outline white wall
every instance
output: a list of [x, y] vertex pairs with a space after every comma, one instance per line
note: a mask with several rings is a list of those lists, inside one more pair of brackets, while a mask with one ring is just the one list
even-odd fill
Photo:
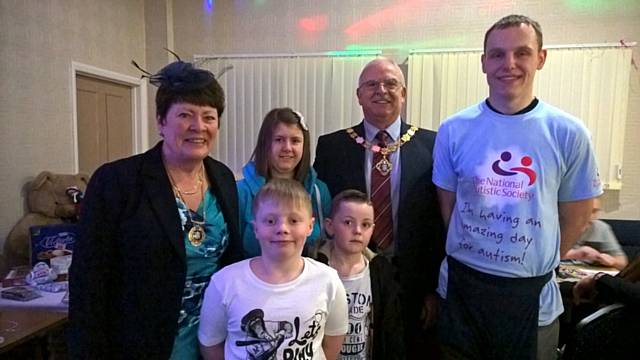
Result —
[[118, 73], [137, 77], [140, 73], [129, 64], [132, 58], [145, 65], [144, 0], [1, 0], [0, 5], [0, 242], [1, 247], [9, 231], [26, 210], [23, 186], [41, 171], [48, 170], [58, 173], [72, 173], [75, 167], [74, 161], [71, 80], [71, 62], [75, 61]]

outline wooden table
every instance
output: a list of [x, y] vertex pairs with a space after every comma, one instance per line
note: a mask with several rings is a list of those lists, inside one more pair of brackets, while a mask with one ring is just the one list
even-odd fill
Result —
[[29, 310], [13, 310], [4, 310], [0, 312], [0, 336], [2, 340], [0, 343], [0, 353], [6, 352], [18, 345], [33, 339], [46, 336], [48, 332], [66, 323], [67, 321], [67, 314], [63, 312], [56, 312], [37, 310], [39, 311]]

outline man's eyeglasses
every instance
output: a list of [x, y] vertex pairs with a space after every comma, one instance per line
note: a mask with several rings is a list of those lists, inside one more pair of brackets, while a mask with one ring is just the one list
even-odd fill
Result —
[[363, 82], [359, 87], [368, 91], [374, 91], [378, 89], [382, 85], [388, 91], [394, 91], [404, 86], [397, 80], [395, 79], [388, 79], [384, 80], [379, 81], [375, 80], [371, 80]]

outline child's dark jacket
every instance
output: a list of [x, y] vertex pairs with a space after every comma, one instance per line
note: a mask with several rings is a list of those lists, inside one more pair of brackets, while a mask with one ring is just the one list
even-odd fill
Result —
[[[402, 322], [402, 313], [400, 299], [400, 289], [395, 279], [395, 273], [393, 267], [386, 257], [376, 254], [367, 248], [363, 254], [369, 262], [371, 280], [372, 302], [373, 319], [369, 333], [372, 338], [369, 342], [371, 347], [372, 360], [405, 360], [404, 332]], [[311, 253], [312, 257], [323, 263], [328, 264], [328, 259], [334, 243], [330, 240], [321, 240], [318, 244], [318, 248]]]

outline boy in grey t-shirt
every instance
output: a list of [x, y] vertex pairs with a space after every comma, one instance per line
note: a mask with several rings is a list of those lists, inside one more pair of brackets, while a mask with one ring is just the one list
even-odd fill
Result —
[[401, 319], [401, 307], [399, 301], [399, 288], [394, 279], [392, 266], [383, 255], [377, 255], [367, 248], [374, 229], [374, 209], [366, 194], [356, 190], [345, 190], [334, 197], [330, 217], [325, 220], [325, 229], [331, 240], [320, 242], [316, 258], [337, 270], [346, 291], [349, 314], [349, 327], [338, 358], [344, 360], [385, 359], [405, 359], [404, 353], [403, 330]]

